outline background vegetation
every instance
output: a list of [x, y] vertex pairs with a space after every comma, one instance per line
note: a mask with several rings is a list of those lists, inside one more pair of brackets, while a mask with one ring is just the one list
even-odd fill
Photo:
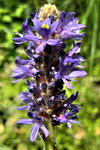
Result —
[[100, 13], [99, 14], [100, 7], [99, 0], [16, 0], [0, 0], [0, 21], [1, 19], [0, 28], [0, 150], [41, 150], [43, 147], [43, 143], [39, 136], [34, 142], [30, 142], [29, 138], [30, 134], [30, 130], [31, 126], [23, 125], [17, 125], [16, 123], [17, 119], [26, 118], [26, 113], [23, 111], [18, 111], [14, 109], [22, 105], [21, 101], [18, 96], [20, 92], [26, 90], [25, 80], [18, 83], [12, 84], [10, 82], [12, 79], [10, 75], [15, 64], [14, 65], [15, 56], [21, 55], [21, 58], [25, 58], [26, 56], [23, 49], [25, 44], [20, 45], [16, 45], [11, 39], [16, 36], [13, 31], [21, 32], [21, 24], [25, 21], [26, 17], [29, 17], [29, 12], [37, 12], [35, 11], [46, 3], [50, 3], [55, 4], [60, 11], [64, 10], [68, 13], [72, 11], [76, 12], [76, 16], [80, 19], [80, 23], [87, 25], [85, 29], [84, 28], [85, 36], [83, 39], [81, 50], [81, 53], [87, 61], [82, 63], [88, 74], [87, 76], [77, 82], [73, 83], [74, 91], [66, 89], [67, 93], [67, 97], [74, 93], [78, 90], [79, 94], [78, 98], [75, 103], [81, 104], [83, 105], [80, 112], [78, 116], [83, 126], [80, 127], [75, 125], [72, 126], [72, 130], [69, 130], [66, 124], [57, 127], [57, 132], [56, 136], [57, 142], [57, 146], [58, 150], [100, 150], [100, 36], [99, 27], [100, 21], [99, 23]]

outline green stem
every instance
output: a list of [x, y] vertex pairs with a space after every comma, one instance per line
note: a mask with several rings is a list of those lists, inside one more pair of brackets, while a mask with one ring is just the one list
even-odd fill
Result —
[[44, 150], [49, 150], [49, 143], [45, 141], [45, 145]]
[[46, 129], [47, 128], [49, 131], [49, 135], [46, 140], [45, 143], [45, 145], [44, 150], [56, 150], [55, 141], [55, 129], [52, 125], [50, 121], [49, 121], [45, 122]]

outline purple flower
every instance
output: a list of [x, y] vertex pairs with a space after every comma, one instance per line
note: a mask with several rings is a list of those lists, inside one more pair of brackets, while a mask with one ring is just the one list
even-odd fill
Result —
[[16, 122], [19, 124], [34, 124], [34, 126], [32, 126], [31, 131], [30, 140], [33, 141], [35, 140], [39, 131], [39, 128], [40, 126], [46, 138], [49, 134], [49, 132], [43, 124], [42, 118], [41, 117], [37, 117], [35, 113], [29, 112], [27, 114], [30, 119], [21, 119]]
[[[56, 96], [55, 101], [54, 101], [52, 109], [54, 109], [53, 112], [54, 110], [54, 114], [52, 116], [52, 124], [55, 125], [56, 125], [67, 122], [69, 126], [70, 124], [70, 122], [77, 123], [79, 122], [74, 120], [79, 118], [76, 116], [76, 113], [78, 113], [80, 109], [78, 106], [79, 105], [73, 104], [72, 104], [76, 99], [78, 95], [78, 92], [77, 92], [73, 94], [68, 98], [68, 99], [63, 102], [62, 103], [60, 99], [59, 98], [59, 97]], [[62, 97], [60, 94], [60, 97], [61, 99], [61, 97], [64, 98], [62, 94]], [[62, 114], [64, 111], [64, 115]], [[64, 94], [64, 93], [65, 92], [61, 93]], [[57, 99], [57, 102], [56, 100]]]
[[[36, 43], [37, 45], [38, 43], [38, 47], [36, 48], [36, 52], [39, 53], [41, 51], [43, 51], [46, 45], [47, 44], [52, 46], [56, 45], [59, 41], [59, 39], [51, 39], [52, 34], [54, 33], [57, 27], [58, 23], [57, 21], [56, 21], [51, 24], [50, 18], [46, 18], [45, 20], [41, 22], [40, 20], [35, 18], [34, 21], [34, 25], [36, 26], [32, 27], [28, 26], [28, 17], [25, 22], [25, 23], [22, 24], [22, 30], [25, 34], [18, 38], [14, 38], [11, 40], [15, 41], [16, 44], [21, 44], [27, 41], [31, 41]], [[39, 35], [39, 36], [35, 36], [31, 31], [33, 30], [37, 30], [36, 31]], [[40, 39], [40, 35], [43, 38], [41, 39]]]
[[[74, 120], [77, 119], [78, 119], [76, 115], [76, 113], [78, 113], [80, 109], [77, 105], [73, 104], [72, 104], [74, 100], [75, 102], [76, 97], [77, 99], [78, 93], [77, 91], [76, 93], [71, 95], [67, 100], [63, 102], [61, 106], [55, 111], [57, 114], [58, 115], [62, 112], [64, 112], [64, 115], [61, 114], [58, 118], [60, 123], [62, 124], [66, 122], [67, 122], [68, 128], [71, 129], [71, 123], [73, 123], [79, 125], [80, 125], [79, 121]], [[69, 110], [70, 110], [70, 112], [66, 111]]]
[[21, 28], [23, 32], [23, 33], [32, 35], [34, 34], [30, 31], [34, 31], [35, 29], [35, 27], [33, 26], [28, 26], [28, 18], [26, 18], [26, 21], [22, 24]]
[[[17, 82], [27, 77], [30, 77], [31, 76], [32, 78], [33, 74], [32, 75], [33, 71], [29, 69], [30, 66], [26, 63], [30, 61], [24, 60], [25, 61], [20, 61], [20, 57], [16, 57], [15, 63], [18, 68], [14, 68], [13, 71], [14, 71], [13, 76], [14, 79], [18, 79], [20, 80], [12, 81], [13, 82]], [[26, 64], [24, 65], [20, 64], [22, 63]]]
[[61, 124], [65, 123], [66, 122], [67, 122], [68, 128], [71, 129], [71, 123], [73, 123], [79, 125], [80, 125], [79, 121], [73, 120], [76, 119], [77, 119], [76, 113], [80, 112], [76, 109], [75, 109], [73, 110], [72, 110], [69, 112], [66, 111], [64, 115], [61, 115], [57, 118], [59, 119]]
[[69, 109], [70, 110], [75, 109], [80, 110], [80, 109], [76, 104], [72, 104], [76, 99], [78, 95], [78, 92], [77, 92], [73, 94], [68, 98], [68, 99], [61, 103], [61, 104], [58, 108], [56, 107], [58, 102], [60, 101], [55, 102], [54, 108], [55, 110], [54, 111], [57, 115], [58, 116], [63, 112], [64, 112]]
[[84, 67], [79, 65], [83, 59], [80, 55], [79, 53], [74, 53], [73, 55], [73, 52], [77, 50], [78, 46], [77, 45], [70, 51], [72, 52], [70, 52], [62, 57], [63, 58], [60, 58], [59, 72], [56, 72], [55, 75], [56, 80], [60, 79], [61, 77], [63, 81], [68, 88], [73, 89], [73, 88], [69, 83], [68, 81], [71, 81], [71, 78], [82, 77], [86, 75], [87, 73], [85, 71], [77, 69], [76, 67], [82, 68]]
[[77, 40], [81, 39], [79, 40], [81, 40], [84, 35], [82, 32], [81, 34], [76, 32], [76, 31], [81, 29], [85, 27], [85, 25], [80, 24], [76, 23], [78, 22], [78, 19], [76, 18], [74, 18], [74, 14], [76, 13], [72, 12], [67, 15], [68, 14], [64, 11], [62, 11], [61, 14], [61, 18], [59, 22], [58, 26], [56, 30], [57, 34], [59, 34], [61, 39], [64, 41], [65, 40], [69, 39], [69, 38]]
[[70, 38], [71, 39], [78, 40], [82, 40], [82, 37], [85, 35], [82, 33], [78, 33], [72, 32], [68, 30], [66, 30], [62, 31], [62, 33], [60, 34], [60, 38], [64, 41], [65, 41]]
[[[44, 49], [46, 45], [47, 44], [52, 46], [56, 45], [59, 41], [59, 39], [51, 39], [52, 34], [54, 33], [57, 27], [58, 23], [57, 21], [56, 21], [51, 24], [50, 18], [47, 18], [41, 22], [39, 19], [34, 19], [33, 24], [34, 22], [35, 28], [36, 30], [40, 37], [41, 35], [42, 39], [40, 39], [40, 43], [42, 43], [36, 48], [36, 52], [38, 53], [44, 50]], [[25, 40], [26, 39], [30, 41], [33, 41], [34, 43], [34, 37], [30, 35], [26, 35], [28, 36], [25, 36]]]
[[76, 99], [78, 95], [78, 92], [77, 92], [73, 94], [68, 98], [68, 99], [63, 102], [61, 107], [60, 108], [60, 112], [64, 111], [70, 109], [68, 110], [72, 110], [75, 109], [80, 110], [80, 107], [78, 107], [82, 105], [71, 104], [76, 100]]
[[18, 110], [31, 110], [31, 111], [35, 110], [40, 111], [40, 107], [35, 103], [32, 97], [32, 96], [33, 95], [28, 92], [21, 92], [19, 96], [22, 101], [26, 104], [26, 106], [22, 106], [15, 109]]
[[37, 37], [31, 32], [35, 30], [35, 27], [33, 26], [28, 26], [28, 18], [26, 18], [26, 21], [22, 24], [21, 28], [24, 34], [24, 35], [18, 33], [18, 35], [21, 37], [11, 39], [14, 41], [15, 41], [16, 44], [21, 44], [27, 41], [24, 37], [26, 35], [31, 35], [35, 37], [33, 38], [37, 41], [38, 41], [38, 37]]

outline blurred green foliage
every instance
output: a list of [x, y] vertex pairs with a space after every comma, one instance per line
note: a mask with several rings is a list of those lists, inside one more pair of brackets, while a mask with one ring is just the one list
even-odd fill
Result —
[[15, 57], [20, 55], [22, 59], [23, 58], [27, 58], [25, 54], [23, 49], [26, 44], [20, 45], [16, 45], [11, 39], [16, 36], [13, 31], [21, 32], [21, 24], [25, 21], [26, 17], [29, 17], [29, 12], [36, 12], [36, 10], [45, 4], [50, 3], [55, 4], [60, 11], [64, 10], [68, 13], [72, 11], [76, 12], [76, 15], [79, 19], [80, 23], [87, 25], [83, 32], [85, 32], [85, 36], [82, 43], [81, 51], [82, 57], [83, 55], [87, 62], [83, 62], [83, 65], [88, 74], [87, 76], [77, 82], [73, 83], [74, 91], [66, 89], [66, 96], [68, 97], [73, 93], [78, 90], [79, 92], [79, 96], [75, 103], [81, 104], [83, 105], [80, 112], [78, 116], [80, 121], [81, 121], [83, 126], [80, 127], [75, 125], [72, 126], [72, 130], [68, 130], [67, 124], [62, 125], [57, 127], [57, 132], [56, 136], [57, 146], [58, 150], [100, 150], [100, 37], [99, 26], [100, 22], [99, 18], [100, 18], [99, 14], [100, 6], [99, 0], [40, 0], [19, 0], [15, 1], [11, 0], [0, 0], [0, 150], [41, 150], [43, 147], [43, 143], [39, 136], [34, 142], [30, 142], [29, 138], [30, 134], [30, 130], [31, 126], [23, 125], [17, 125], [16, 122], [18, 119], [27, 117], [25, 111], [18, 111], [14, 109], [22, 105], [23, 105], [21, 101], [18, 96], [21, 91], [26, 91], [25, 80], [18, 83], [12, 84], [9, 82], [12, 80], [10, 75], [12, 71], [13, 67], [15, 67], [14, 63]]

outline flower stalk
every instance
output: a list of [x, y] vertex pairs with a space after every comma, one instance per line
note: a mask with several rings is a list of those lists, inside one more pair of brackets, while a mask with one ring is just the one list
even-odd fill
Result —
[[46, 139], [45, 144], [45, 150], [48, 150], [46, 149], [51, 150], [56, 150], [56, 146], [55, 135], [55, 129], [54, 125], [53, 127], [51, 123], [47, 121], [47, 122], [44, 123], [46, 127], [49, 131], [49, 135]]

